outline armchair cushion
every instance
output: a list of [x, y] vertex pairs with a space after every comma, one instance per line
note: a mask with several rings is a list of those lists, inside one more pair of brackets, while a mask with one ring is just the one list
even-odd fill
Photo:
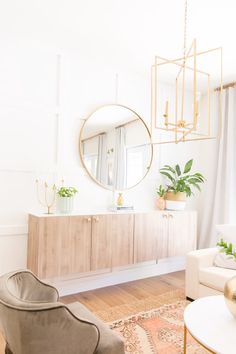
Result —
[[213, 289], [223, 292], [224, 290], [224, 286], [226, 281], [236, 275], [236, 274], [235, 270], [216, 267], [212, 266], [213, 267], [201, 268], [199, 270], [199, 280], [200, 284], [204, 285]]
[[[216, 226], [216, 231], [217, 229], [219, 239], [221, 239], [221, 238], [228, 243], [232, 243], [235, 247], [236, 243], [236, 225], [232, 224], [219, 224], [217, 225]], [[214, 260], [214, 265], [218, 267], [226, 268], [231, 269], [235, 269], [236, 271], [236, 263], [234, 259], [223, 253], [218, 252]]]
[[236, 270], [236, 262], [234, 258], [220, 252], [217, 254], [216, 255], [214, 261], [214, 266], [224, 268]]

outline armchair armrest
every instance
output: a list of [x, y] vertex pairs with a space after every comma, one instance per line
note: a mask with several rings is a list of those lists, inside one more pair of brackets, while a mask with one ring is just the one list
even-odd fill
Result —
[[199, 269], [209, 267], [213, 265], [213, 262], [218, 250], [217, 248], [207, 248], [209, 249], [204, 249], [193, 251], [187, 254], [186, 263], [186, 278], [185, 276], [186, 284], [186, 296], [192, 299], [197, 299], [199, 296], [198, 290], [199, 288]]

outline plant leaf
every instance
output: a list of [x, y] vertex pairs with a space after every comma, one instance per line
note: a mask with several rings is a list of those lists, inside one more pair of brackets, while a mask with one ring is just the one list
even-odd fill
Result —
[[193, 159], [189, 160], [186, 164], [184, 169], [184, 173], [187, 173], [191, 170], [193, 162]]
[[192, 177], [188, 179], [188, 183], [193, 184], [198, 183], [202, 183], [202, 181], [197, 178]]
[[195, 183], [192, 183], [192, 185], [200, 191], [201, 191], [201, 189], [199, 185]]
[[167, 172], [160, 170], [160, 173], [165, 176], [173, 183], [175, 183], [175, 179]]
[[178, 176], [182, 175], [181, 174], [181, 170], [179, 165], [177, 164], [175, 168], [176, 171]]
[[201, 173], [195, 173], [194, 176], [196, 176], [203, 181], [207, 180], [206, 179]]
[[185, 189], [185, 191], [188, 197], [189, 197], [193, 194], [190, 188], [191, 187], [186, 186]]
[[162, 169], [170, 171], [174, 174], [176, 174], [176, 173], [175, 169], [168, 165], [164, 165], [164, 167]]

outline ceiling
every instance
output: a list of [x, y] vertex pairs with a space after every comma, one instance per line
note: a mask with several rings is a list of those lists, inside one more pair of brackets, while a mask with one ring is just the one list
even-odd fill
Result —
[[[173, 58], [182, 54], [183, 42], [184, 0], [19, 0], [10, 0], [6, 1], [0, 0], [0, 44], [7, 46], [24, 43], [32, 43], [36, 46], [40, 44], [62, 51], [77, 51], [83, 56], [99, 63], [105, 61], [118, 69], [125, 66], [128, 70], [132, 69], [138, 72], [149, 72], [155, 53], [168, 58]], [[236, 0], [188, 0], [188, 26], [187, 37], [189, 45], [193, 37], [197, 37], [199, 50], [223, 46], [223, 58], [224, 82], [235, 80], [236, 76], [235, 15], [236, 11]]]

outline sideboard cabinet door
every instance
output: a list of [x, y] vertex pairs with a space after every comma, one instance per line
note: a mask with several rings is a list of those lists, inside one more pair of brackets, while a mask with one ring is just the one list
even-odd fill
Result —
[[68, 239], [69, 246], [65, 243], [64, 247], [67, 251], [67, 263], [70, 265], [68, 270], [66, 266], [66, 262], [63, 270], [63, 274], [72, 274], [85, 272], [89, 272], [91, 268], [90, 262], [91, 254], [91, 234], [92, 220], [91, 216], [70, 216], [69, 233], [69, 241]]
[[92, 234], [91, 257], [91, 270], [94, 271], [104, 269], [111, 269], [111, 238], [110, 221], [111, 215], [98, 215], [92, 217]]
[[134, 236], [133, 232], [134, 226], [134, 214], [123, 214], [121, 215], [110, 215], [110, 225], [112, 248], [112, 267], [116, 267], [128, 265], [133, 263], [133, 242]]
[[134, 262], [136, 263], [148, 261], [155, 260], [159, 258], [165, 258], [167, 255], [167, 236], [168, 238], [167, 229], [167, 218], [164, 213], [160, 212], [148, 212], [150, 213], [135, 214], [134, 240]]
[[69, 217], [55, 217], [51, 217], [39, 218], [39, 222], [43, 224], [40, 235], [35, 235], [35, 237], [39, 237], [39, 247], [38, 252], [39, 262], [38, 260], [39, 267], [38, 272], [38, 276], [42, 278], [50, 278], [60, 276], [65, 270], [61, 272], [64, 267], [64, 265], [67, 261], [68, 255], [68, 251], [64, 245], [68, 242], [69, 232], [68, 234], [69, 226]]
[[169, 228], [168, 256], [170, 257], [185, 256], [188, 252], [196, 249], [197, 231], [197, 216], [196, 212], [190, 211], [191, 212], [186, 211], [182, 212], [168, 212]]
[[90, 272], [91, 241], [91, 217], [77, 216], [59, 216], [41, 217], [37, 218], [30, 215], [29, 220], [28, 256], [28, 268], [32, 270], [35, 274], [41, 278], [50, 278], [83, 272]]
[[129, 214], [111, 215], [103, 215], [93, 216], [92, 221], [92, 241], [91, 264], [91, 268], [93, 271], [123, 266], [133, 263], [133, 232], [134, 214]]

